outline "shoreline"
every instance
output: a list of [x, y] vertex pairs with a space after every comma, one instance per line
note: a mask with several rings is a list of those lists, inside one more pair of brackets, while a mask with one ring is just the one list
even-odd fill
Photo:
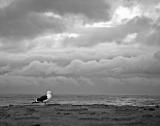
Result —
[[[65, 105], [80, 106], [96, 106], [94, 105], [101, 106], [113, 106], [124, 107], [122, 106], [126, 107], [124, 106], [137, 107], [160, 107], [160, 104], [146, 105], [141, 105], [127, 104], [119, 105], [121, 104], [112, 104], [98, 103], [99, 104], [95, 103], [78, 103], [80, 104], [72, 103], [68, 103], [70, 102], [65, 103], [61, 102], [63, 103], [59, 102], [51, 102], [53, 103], [46, 104], [46, 106], [49, 105], [54, 105], [52, 106], [57, 105]], [[45, 105], [42, 103], [38, 103], [34, 104], [30, 103], [23, 103], [21, 104], [12, 104], [0, 105], [0, 109], [2, 107], [17, 106], [30, 106], [37, 105], [35, 106], [41, 105]]]
[[136, 106], [132, 106], [124, 105], [126, 106], [105, 105], [101, 105], [97, 104], [91, 105], [82, 105], [60, 104], [52, 104], [44, 105], [34, 104], [32, 105], [18, 105], [0, 106], [0, 126], [76, 126], [74, 125], [81, 126], [107, 126], [105, 125], [112, 126], [158, 126], [160, 123], [160, 106], [146, 106], [140, 107]]
[[124, 107], [122, 106], [126, 107], [124, 106], [133, 107], [160, 107], [160, 105], [159, 104], [155, 105], [157, 104], [149, 105], [127, 105], [129, 104], [124, 105], [112, 104], [102, 104], [104, 103], [100, 104], [102, 103], [99, 104], [95, 103], [91, 104], [93, 103], [89, 104], [80, 104], [68, 103], [64, 103], [58, 102], [56, 103], [50, 103], [45, 105], [44, 103], [35, 103], [31, 104], [33, 103], [27, 104], [28, 103], [24, 104], [14, 104], [0, 105], [0, 109], [2, 107], [17, 106], [40, 106], [40, 105], [44, 106], [42, 105], [47, 106], [53, 106], [60, 105], [58, 106], [64, 105], [79, 106], [111, 106]]

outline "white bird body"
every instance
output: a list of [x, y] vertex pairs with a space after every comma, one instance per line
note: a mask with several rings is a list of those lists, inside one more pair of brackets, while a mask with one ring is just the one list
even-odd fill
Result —
[[46, 102], [44, 103], [49, 102], [52, 97], [52, 94], [50, 93], [47, 94], [47, 99], [42, 102]]

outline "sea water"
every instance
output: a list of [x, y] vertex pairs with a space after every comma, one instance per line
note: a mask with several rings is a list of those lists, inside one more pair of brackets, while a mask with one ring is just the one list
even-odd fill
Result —
[[[160, 96], [156, 96], [138, 95], [119, 95], [115, 96], [111, 95], [53, 95], [53, 97], [49, 103], [50, 104], [65, 104], [82, 105], [87, 105], [98, 104], [111, 105], [124, 106], [122, 105], [139, 106], [151, 106], [160, 105]], [[13, 105], [29, 105], [34, 101], [36, 97], [40, 97], [40, 95], [18, 95], [20, 94], [15, 95], [11, 94], [13, 95], [0, 95], [0, 106]]]

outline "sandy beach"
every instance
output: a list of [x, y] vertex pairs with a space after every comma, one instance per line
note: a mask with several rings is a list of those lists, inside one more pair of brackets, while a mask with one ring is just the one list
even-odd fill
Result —
[[76, 105], [66, 104], [62, 105], [58, 104], [49, 104], [47, 105], [12, 105], [0, 107], [0, 126], [159, 126], [160, 124], [160, 108], [159, 106], [147, 107], [125, 106], [100, 105]]

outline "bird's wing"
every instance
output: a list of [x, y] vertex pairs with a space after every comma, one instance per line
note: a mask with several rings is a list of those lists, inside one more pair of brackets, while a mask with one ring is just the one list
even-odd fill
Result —
[[42, 102], [47, 102], [51, 100], [52, 96], [51, 94], [49, 95], [48, 95], [46, 100], [45, 100]]
[[37, 98], [37, 101], [44, 102], [42, 101], [47, 100], [47, 95], [44, 95], [39, 98]]

